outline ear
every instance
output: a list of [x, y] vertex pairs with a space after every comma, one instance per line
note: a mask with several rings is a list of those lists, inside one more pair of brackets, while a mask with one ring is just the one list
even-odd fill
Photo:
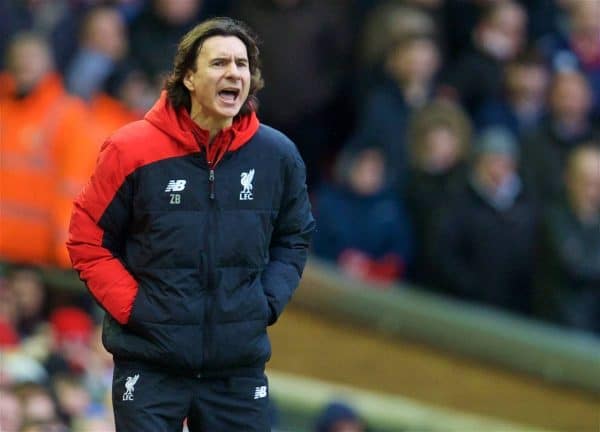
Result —
[[194, 83], [192, 78], [193, 76], [193, 71], [189, 70], [188, 70], [185, 75], [183, 79], [183, 83], [186, 88], [190, 91], [193, 91], [194, 89]]

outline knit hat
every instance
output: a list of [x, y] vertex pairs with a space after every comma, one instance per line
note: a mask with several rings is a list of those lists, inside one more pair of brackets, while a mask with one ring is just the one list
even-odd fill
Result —
[[506, 127], [494, 126], [483, 130], [477, 138], [475, 145], [475, 151], [476, 155], [489, 154], [501, 154], [510, 156], [516, 159], [519, 157], [519, 150], [517, 141], [514, 135]]

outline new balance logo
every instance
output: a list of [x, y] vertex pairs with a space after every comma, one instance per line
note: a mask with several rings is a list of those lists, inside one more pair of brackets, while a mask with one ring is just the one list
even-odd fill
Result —
[[259, 386], [255, 388], [254, 399], [258, 399], [267, 397], [267, 386]]
[[183, 191], [185, 188], [186, 184], [186, 180], [180, 179], [178, 180], [169, 180], [169, 181], [166, 187], [165, 192], [176, 192]]

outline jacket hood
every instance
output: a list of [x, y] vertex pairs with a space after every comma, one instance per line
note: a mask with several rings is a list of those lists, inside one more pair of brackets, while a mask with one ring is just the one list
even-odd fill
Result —
[[231, 126], [222, 130], [209, 145], [209, 132], [199, 127], [191, 118], [184, 106], [177, 110], [170, 103], [167, 96], [167, 92], [163, 90], [159, 98], [144, 118], [184, 147], [193, 150], [203, 150], [207, 152], [207, 159], [214, 161], [215, 166], [226, 152], [238, 150], [252, 138], [259, 128], [259, 121], [255, 112], [235, 118]]

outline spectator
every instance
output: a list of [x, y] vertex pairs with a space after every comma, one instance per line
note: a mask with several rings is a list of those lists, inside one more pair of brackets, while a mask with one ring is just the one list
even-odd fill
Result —
[[351, 35], [349, 7], [345, 1], [297, 0], [240, 0], [231, 13], [256, 29], [262, 40], [261, 49], [262, 73], [268, 85], [259, 93], [261, 118], [269, 124], [281, 130], [295, 142], [307, 166], [307, 183], [311, 192], [321, 179], [321, 172], [327, 168], [323, 163], [343, 142], [349, 121], [346, 84], [349, 78], [348, 67], [351, 53], [349, 39]]
[[53, 374], [58, 372], [71, 373], [75, 375], [82, 375], [90, 360], [91, 352], [91, 344], [93, 333], [93, 322], [90, 316], [86, 312], [79, 308], [71, 306], [63, 306], [55, 309], [50, 316], [49, 320], [52, 336], [52, 348], [49, 356], [46, 362], [46, 368]]
[[448, 208], [441, 219], [436, 239], [437, 262], [440, 278], [440, 288], [465, 300], [477, 302], [521, 313], [530, 313], [531, 299], [531, 283], [536, 225], [536, 217], [533, 205], [523, 190], [520, 178], [517, 173], [518, 147], [516, 139], [504, 129], [490, 129], [482, 132], [476, 143], [474, 159], [468, 181], [464, 185], [462, 191], [449, 199]]
[[[107, 139], [112, 132], [125, 125], [136, 120], [140, 120], [143, 116], [130, 109], [118, 99], [105, 92], [101, 92], [96, 95], [89, 105], [90, 115], [94, 122], [93, 127], [99, 139], [98, 151], [90, 153], [89, 157], [86, 158], [80, 162], [89, 166], [91, 173], [95, 164], [100, 147], [100, 143]], [[134, 86], [140, 84], [144, 87], [145, 83], [130, 83]]]
[[380, 81], [384, 72], [382, 69], [385, 57], [390, 47], [390, 41], [404, 40], [407, 36], [419, 34], [426, 35], [436, 35], [437, 31], [435, 23], [429, 14], [418, 8], [396, 1], [384, 1], [372, 9], [365, 18], [358, 44], [358, 83], [359, 91], [357, 95], [358, 101], [362, 101], [372, 86]]
[[415, 255], [412, 278], [419, 283], [430, 287], [434, 285], [435, 278], [433, 274], [432, 257], [437, 245], [433, 242], [432, 233], [440, 217], [440, 211], [460, 185], [466, 180], [466, 160], [470, 150], [471, 132], [471, 121], [459, 106], [442, 101], [432, 103], [417, 111], [409, 123], [409, 149], [410, 155], [409, 182], [406, 191], [407, 206], [415, 228]]
[[553, 78], [550, 86], [548, 116], [531, 134], [524, 138], [522, 145], [523, 151], [523, 169], [524, 179], [537, 198], [542, 204], [551, 203], [557, 200], [564, 191], [564, 182], [560, 173], [564, 172], [567, 154], [578, 144], [591, 139], [598, 133], [598, 129], [593, 124], [590, 119], [591, 100], [589, 84], [581, 73], [573, 71], [557, 73]]
[[589, 83], [593, 95], [592, 100], [592, 112], [595, 118], [600, 119], [600, 4], [596, 1], [578, 1], [568, 2], [566, 24], [561, 30], [540, 39], [537, 44], [555, 70], [561, 72], [577, 70], [583, 74]]
[[42, 282], [40, 277], [36, 270], [32, 268], [17, 269], [12, 271], [8, 283], [10, 289], [14, 292], [17, 303], [18, 329], [21, 337], [26, 337], [35, 334], [43, 324], [47, 318], [45, 309], [47, 306], [47, 296], [46, 289]]
[[29, 423], [33, 422], [44, 423], [57, 422], [59, 418], [57, 407], [52, 395], [48, 389], [41, 384], [33, 383], [23, 383], [15, 387], [15, 391], [20, 400], [23, 412], [24, 422]]
[[439, 51], [434, 41], [429, 35], [409, 35], [402, 39], [392, 43], [384, 61], [386, 78], [369, 93], [364, 110], [359, 121], [356, 144], [367, 143], [378, 146], [383, 152], [387, 166], [386, 173], [391, 184], [400, 191], [406, 187], [407, 167], [407, 153], [406, 134], [408, 120], [412, 112], [427, 103], [431, 98], [434, 86], [434, 80], [439, 64]]
[[201, 16], [204, 0], [150, 0], [146, 2], [146, 6], [131, 24], [130, 29], [130, 43], [133, 60], [150, 79], [155, 90], [155, 99], [158, 94], [166, 75], [171, 69], [171, 60], [174, 56], [177, 45], [182, 36], [196, 24]]
[[366, 432], [366, 425], [356, 412], [348, 405], [342, 402], [335, 401], [328, 404], [319, 415], [315, 424], [314, 432]]
[[[102, 113], [97, 119], [105, 130], [111, 125], [122, 124], [124, 118], [134, 118], [139, 119], [151, 108], [156, 97], [152, 84], [149, 79], [138, 66], [131, 62], [111, 74], [103, 84], [100, 92], [90, 105], [94, 117], [98, 110], [97, 105], [101, 108]], [[117, 115], [111, 114], [111, 110], [117, 110]]]
[[59, 411], [65, 423], [69, 425], [71, 430], [81, 419], [86, 417], [86, 413], [92, 408], [92, 402], [89, 394], [78, 377], [68, 374], [58, 373], [53, 376], [52, 383], [52, 387], [57, 399]]
[[133, 66], [123, 66], [118, 70], [114, 71], [104, 82], [88, 103], [93, 130], [97, 138], [97, 148], [81, 159], [80, 163], [89, 167], [89, 172], [93, 171], [101, 145], [114, 131], [128, 123], [142, 119], [143, 115], [150, 107], [155, 97], [149, 81], [144, 74]]
[[318, 256], [336, 263], [346, 273], [363, 280], [379, 282], [391, 282], [401, 278], [411, 255], [411, 231], [406, 215], [395, 194], [385, 185], [385, 168], [382, 154], [377, 148], [366, 148], [358, 151], [348, 150], [340, 156], [336, 168], [338, 184], [323, 186], [316, 194], [316, 209], [319, 220], [319, 226], [313, 241], [314, 253]]
[[503, 90], [498, 99], [491, 99], [484, 102], [482, 108], [477, 114], [475, 119], [479, 130], [492, 126], [501, 126], [507, 128], [516, 136], [521, 138], [529, 134], [538, 127], [546, 114], [547, 92], [550, 76], [549, 70], [539, 55], [532, 52], [522, 55], [507, 64], [504, 70], [503, 85]]
[[600, 334], [600, 223], [600, 149], [597, 143], [589, 143], [576, 148], [570, 153], [566, 168], [566, 200], [553, 206], [546, 212], [543, 227], [543, 238], [540, 249], [540, 257], [536, 280], [537, 301], [540, 315], [562, 324]]
[[471, 49], [465, 52], [456, 63], [450, 63], [448, 69], [442, 92], [444, 96], [460, 101], [471, 116], [475, 116], [485, 101], [491, 98], [497, 98], [501, 92], [503, 71], [504, 66], [521, 52], [525, 41], [527, 16], [523, 7], [512, 0], [491, 3], [478, 20], [472, 34], [473, 42]]
[[[67, 0], [40, 1], [36, 0], [23, 0], [21, 1], [6, 1], [0, 2], [0, 52], [4, 53], [8, 51], [8, 46], [13, 36], [21, 32], [31, 31], [41, 35], [51, 43], [54, 55], [62, 53], [64, 47], [57, 43], [56, 36], [64, 30], [64, 17], [70, 14], [72, 9], [76, 9], [79, 3], [84, 3]], [[8, 66], [4, 63], [6, 58], [0, 58], [0, 69]], [[93, 0], [87, 0], [86, 3]]]
[[65, 72], [67, 89], [71, 92], [88, 101], [99, 92], [105, 80], [119, 67], [119, 63], [123, 60], [127, 53], [128, 43], [124, 21], [117, 9], [110, 7], [99, 7], [90, 10], [84, 18], [82, 29], [79, 38], [79, 49]]
[[2, 134], [2, 161], [0, 165], [0, 223], [3, 233], [0, 255], [3, 260], [46, 265], [51, 264], [70, 265], [64, 244], [68, 219], [65, 213], [69, 213], [74, 194], [72, 189], [78, 188], [84, 175], [77, 156], [94, 146], [92, 137], [88, 130], [88, 113], [82, 102], [66, 94], [59, 77], [53, 70], [53, 60], [48, 46], [41, 37], [31, 34], [19, 34], [10, 42], [8, 53], [8, 70], [15, 82], [14, 92], [1, 100], [3, 111], [0, 123]]

